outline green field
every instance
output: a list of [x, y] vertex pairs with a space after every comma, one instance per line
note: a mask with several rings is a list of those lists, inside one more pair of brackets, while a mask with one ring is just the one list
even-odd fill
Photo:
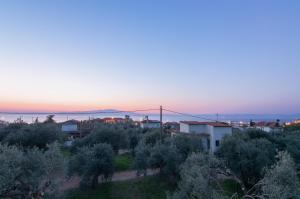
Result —
[[65, 148], [61, 148], [61, 152], [65, 159], [70, 159], [72, 155], [71, 151], [69, 149]]
[[112, 182], [104, 184], [99, 185], [99, 187], [95, 190], [88, 190], [82, 191], [84, 190], [76, 189], [72, 190], [67, 193], [67, 199], [166, 199], [166, 191], [171, 188], [157, 176], [149, 176], [144, 178], [140, 179], [126, 181], [120, 182]]
[[237, 192], [238, 196], [242, 196], [242, 191], [240, 185], [235, 181], [231, 179], [228, 179], [221, 182], [221, 185], [227, 196], [231, 197], [235, 192], [236, 194]]
[[[120, 155], [116, 155], [115, 158], [115, 170], [116, 172], [121, 171], [131, 170], [134, 169], [134, 159], [131, 153], [127, 153]], [[67, 159], [70, 159], [72, 156], [72, 154], [70, 150], [63, 148], [61, 150], [62, 155]]]
[[134, 160], [133, 156], [129, 153], [124, 153], [126, 154], [118, 155], [115, 157], [115, 170], [117, 171], [121, 171], [132, 170], [134, 166]]

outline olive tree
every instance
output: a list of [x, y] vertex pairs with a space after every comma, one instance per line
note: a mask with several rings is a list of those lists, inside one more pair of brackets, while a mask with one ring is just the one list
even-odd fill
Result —
[[258, 138], [250, 139], [247, 134], [236, 134], [234, 135], [225, 137], [222, 142], [220, 148], [218, 152], [219, 157], [223, 158], [233, 174], [242, 182], [242, 187], [249, 189], [255, 184], [263, 177], [262, 172], [265, 167], [272, 165], [275, 161], [276, 149], [275, 145], [265, 138]]
[[175, 146], [171, 145], [157, 143], [153, 148], [152, 147], [151, 154], [149, 160], [150, 166], [155, 169], [159, 169], [160, 170], [160, 174], [165, 176], [169, 178], [169, 182], [174, 183], [176, 180], [177, 175], [179, 172], [179, 166], [182, 162], [182, 157], [178, 154], [176, 149]]
[[142, 174], [145, 175], [143, 176], [147, 175], [147, 169], [149, 166], [149, 162], [150, 150], [148, 146], [143, 142], [141, 140], [135, 149], [135, 151], [134, 164], [137, 171], [137, 174], [138, 176]]
[[262, 191], [264, 199], [265, 198], [280, 199], [293, 199], [300, 198], [300, 184], [296, 169], [295, 164], [293, 160], [290, 155], [286, 152], [279, 152], [277, 156], [278, 160], [269, 170], [268, 168], [264, 177], [261, 181], [262, 185]]
[[300, 131], [288, 131], [276, 137], [276, 140], [279, 145], [281, 150], [286, 150], [291, 155], [295, 162], [298, 169], [300, 168]]
[[4, 143], [8, 143], [10, 145], [19, 145], [25, 147], [31, 147], [46, 148], [47, 144], [50, 144], [56, 141], [58, 141], [62, 139], [62, 135], [60, 130], [56, 124], [48, 123], [50, 124], [36, 123], [38, 124], [33, 124], [24, 126], [19, 129], [16, 131], [11, 132], [7, 135], [3, 141]]
[[137, 148], [136, 153], [135, 162], [138, 172], [144, 172], [145, 175], [146, 168], [159, 169], [161, 175], [167, 178], [168, 182], [175, 185], [179, 176], [179, 168], [180, 166], [192, 152], [198, 152], [202, 150], [201, 140], [193, 137], [182, 136], [170, 137], [164, 138], [163, 142], [160, 141], [156, 131], [154, 131], [144, 136]]
[[141, 136], [142, 134], [140, 129], [136, 128], [131, 128], [127, 130], [126, 133], [128, 137], [128, 145], [130, 146], [128, 146], [134, 156], [134, 151], [138, 144], [141, 138]]
[[54, 119], [55, 115], [49, 115], [45, 118], [47, 119], [43, 122], [46, 123], [55, 123], [55, 119], [54, 121], [53, 117]]
[[57, 143], [52, 145], [48, 146], [46, 151], [42, 151], [36, 148], [31, 149], [27, 149], [24, 151], [16, 147], [16, 146], [0, 145], [0, 160], [1, 164], [0, 171], [0, 198], [9, 199], [33, 199], [52, 198], [56, 193], [58, 186], [62, 181], [64, 176], [65, 166], [63, 157], [60, 152]]
[[12, 133], [16, 133], [19, 130], [25, 126], [29, 125], [25, 123], [10, 123], [9, 125], [2, 128], [0, 128], [0, 141], [3, 141], [8, 135]]
[[125, 147], [126, 147], [127, 143], [127, 139], [126, 134], [124, 129], [116, 128], [110, 125], [97, 125], [92, 131], [89, 135], [80, 140], [76, 141], [74, 145], [73, 150], [75, 150], [80, 147], [87, 146], [91, 146], [96, 144], [103, 143], [110, 144], [112, 147], [115, 153], [117, 154], [120, 148]]
[[178, 185], [178, 189], [172, 194], [168, 194], [168, 199], [222, 199], [226, 198], [222, 189], [217, 180], [217, 175], [218, 171], [217, 171], [221, 164], [219, 160], [212, 156], [206, 154], [200, 153], [194, 153], [189, 156], [183, 165], [182, 165], [180, 174], [181, 180]]
[[78, 151], [70, 161], [69, 164], [69, 175], [71, 176], [77, 173], [81, 178], [81, 186], [86, 186], [94, 188], [98, 185], [98, 182], [100, 175], [104, 180], [108, 180], [113, 174], [114, 170], [114, 153], [111, 146], [107, 144], [97, 144], [91, 147], [88, 146], [80, 148]]

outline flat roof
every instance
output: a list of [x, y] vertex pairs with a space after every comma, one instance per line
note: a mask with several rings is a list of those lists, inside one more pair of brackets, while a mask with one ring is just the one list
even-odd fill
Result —
[[141, 121], [141, 123], [160, 123], [160, 121], [156, 120], [145, 120]]
[[208, 125], [216, 127], [231, 127], [229, 124], [221, 122], [207, 122], [191, 121], [180, 121], [180, 123], [182, 123], [190, 125]]

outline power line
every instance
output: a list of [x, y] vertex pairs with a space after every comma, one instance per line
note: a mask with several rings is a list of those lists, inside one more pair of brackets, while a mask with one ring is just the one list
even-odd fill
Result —
[[[171, 110], [169, 109], [164, 109], [161, 107], [159, 108], [142, 109], [132, 110], [125, 110], [107, 111], [91, 111], [73, 112], [61, 112], [43, 113], [44, 114], [82, 114], [112, 114], [127, 113], [138, 114], [138, 112], [143, 112], [156, 111], [160, 111], [161, 118], [162, 116], [162, 110], [173, 113], [178, 114], [184, 116], [200, 119], [210, 121], [216, 122], [216, 120], [215, 120], [201, 116], [189, 114]], [[42, 113], [38, 113], [41, 114], [43, 114]]]
[[181, 115], [195, 118], [200, 119], [211, 121], [216, 122], [216, 120], [211, 119], [204, 117], [190, 114], [184, 113], [179, 112], [166, 109], [162, 109], [164, 110], [168, 112], [169, 112]]

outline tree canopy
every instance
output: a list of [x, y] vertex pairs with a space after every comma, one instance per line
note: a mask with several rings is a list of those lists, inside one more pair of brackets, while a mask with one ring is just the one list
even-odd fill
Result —
[[48, 146], [46, 151], [39, 150], [38, 148], [27, 149], [24, 151], [16, 147], [16, 146], [0, 145], [0, 160], [1, 164], [0, 171], [0, 198], [9, 199], [9, 198], [18, 199], [31, 199], [52, 198], [56, 193], [60, 181], [63, 180], [65, 168], [64, 160], [60, 152], [57, 144], [53, 144]]
[[81, 178], [81, 186], [86, 187], [90, 187], [94, 188], [97, 186], [100, 175], [104, 180], [108, 180], [112, 175], [114, 171], [114, 153], [110, 145], [101, 143], [102, 144], [97, 144], [93, 146], [86, 146], [79, 149], [76, 155], [70, 160], [69, 165], [69, 175], [71, 176], [77, 173]]
[[10, 145], [19, 145], [25, 147], [31, 147], [46, 148], [47, 144], [50, 144], [56, 141], [58, 141], [62, 139], [62, 135], [60, 130], [56, 124], [48, 123], [50, 124], [37, 123], [36, 124], [24, 125], [19, 128], [11, 127], [11, 126], [6, 129], [9, 132], [5, 137], [2, 142], [4, 143], [8, 143]]
[[259, 181], [262, 177], [262, 172], [265, 167], [272, 165], [275, 161], [276, 149], [275, 145], [265, 138], [259, 138], [255, 137], [251, 138], [246, 134], [238, 133], [231, 136], [227, 136], [222, 140], [220, 148], [218, 152], [219, 157], [223, 158], [230, 169], [243, 183], [246, 188], [250, 188]]
[[117, 126], [107, 125], [99, 125], [94, 128], [90, 134], [80, 140], [78, 140], [74, 143], [73, 150], [76, 150], [76, 148], [86, 146], [92, 146], [96, 144], [103, 143], [110, 144], [112, 147], [115, 153], [117, 154], [120, 148], [126, 148], [128, 144], [128, 142], [126, 132], [123, 128], [118, 128]]
[[178, 188], [174, 193], [168, 196], [169, 199], [224, 199], [226, 198], [221, 187], [218, 183], [217, 176], [217, 171], [221, 164], [219, 160], [212, 156], [207, 154], [199, 153], [192, 153], [187, 159], [184, 163], [181, 168], [180, 176], [181, 180], [179, 183]]
[[300, 198], [300, 182], [297, 173], [294, 161], [291, 157], [286, 151], [281, 151], [283, 152], [279, 152], [277, 156], [278, 160], [271, 168], [266, 170], [266, 173], [264, 177], [261, 181], [262, 185], [262, 196], [267, 199], [271, 198], [274, 199], [295, 199]]

